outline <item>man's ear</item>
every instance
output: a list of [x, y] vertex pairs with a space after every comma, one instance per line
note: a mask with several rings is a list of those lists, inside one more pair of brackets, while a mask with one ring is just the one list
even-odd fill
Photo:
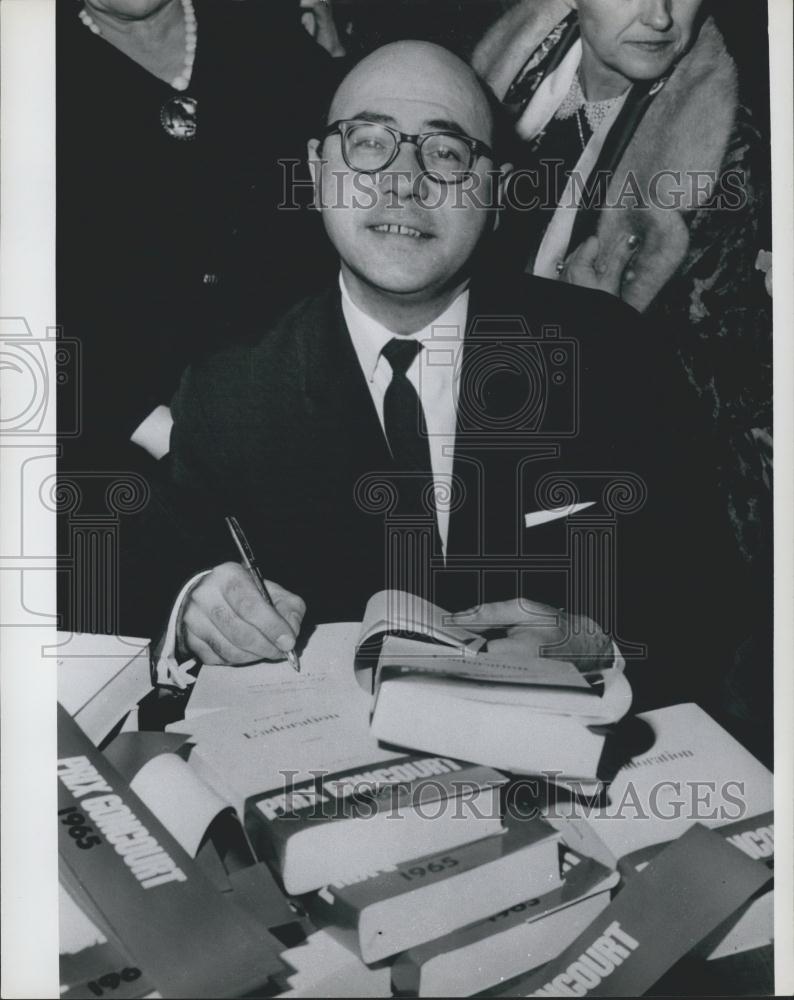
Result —
[[321, 141], [317, 139], [310, 139], [307, 145], [307, 152], [308, 164], [315, 191], [313, 207], [319, 210], [322, 206], [322, 166], [323, 160], [320, 151]]

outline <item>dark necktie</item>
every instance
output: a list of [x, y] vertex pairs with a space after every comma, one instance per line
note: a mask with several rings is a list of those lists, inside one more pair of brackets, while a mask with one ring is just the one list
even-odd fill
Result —
[[398, 501], [396, 513], [401, 516], [414, 516], [423, 520], [433, 515], [433, 548], [440, 553], [440, 541], [434, 516], [433, 477], [429, 443], [424, 414], [418, 393], [406, 373], [422, 348], [422, 344], [412, 339], [394, 338], [385, 345], [382, 352], [392, 369], [392, 378], [384, 396], [384, 426], [387, 439], [397, 471], [402, 474], [397, 478]]

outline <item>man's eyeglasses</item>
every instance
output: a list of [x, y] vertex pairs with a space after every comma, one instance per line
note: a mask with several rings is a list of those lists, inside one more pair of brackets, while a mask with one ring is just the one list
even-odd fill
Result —
[[431, 179], [444, 184], [460, 184], [470, 173], [479, 157], [484, 156], [494, 160], [493, 151], [485, 144], [466, 135], [447, 131], [438, 131], [410, 135], [385, 125], [361, 120], [337, 120], [328, 126], [324, 133], [324, 138], [337, 133], [341, 135], [343, 159], [350, 169], [364, 173], [373, 174], [386, 169], [397, 158], [402, 142], [408, 142], [416, 145], [418, 161], [422, 169]]

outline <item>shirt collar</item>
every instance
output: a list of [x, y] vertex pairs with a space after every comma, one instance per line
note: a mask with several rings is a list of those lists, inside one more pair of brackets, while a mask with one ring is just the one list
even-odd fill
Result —
[[[371, 317], [355, 304], [350, 296], [341, 271], [339, 277], [343, 314], [364, 375], [369, 382], [373, 380], [381, 353], [386, 344], [397, 335], [378, 321]], [[423, 342], [431, 340], [433, 327], [449, 327], [458, 328], [460, 338], [465, 330], [468, 309], [469, 291], [468, 286], [453, 301], [446, 310], [424, 328], [409, 335], [402, 335], [406, 338]]]

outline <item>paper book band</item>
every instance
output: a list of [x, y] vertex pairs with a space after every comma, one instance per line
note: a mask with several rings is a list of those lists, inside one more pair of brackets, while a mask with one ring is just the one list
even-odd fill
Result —
[[611, 904], [560, 956], [537, 971], [499, 987], [499, 995], [514, 996], [582, 997], [589, 996], [614, 997], [643, 996], [666, 972], [769, 881], [771, 873], [731, 845], [716, 832], [696, 824], [654, 858], [642, 872], [625, 884]]
[[316, 778], [252, 797], [247, 804], [247, 817], [284, 827], [284, 835], [290, 835], [303, 825], [352, 818], [357, 815], [369, 817], [375, 812], [394, 810], [419, 804], [426, 806], [435, 801], [476, 792], [504, 783], [506, 779], [491, 768], [460, 762], [447, 757], [406, 755], [367, 767], [355, 767], [331, 774], [318, 773]]
[[255, 863], [253, 852], [231, 802], [205, 783], [181, 756], [185, 751], [186, 737], [171, 733], [134, 732], [120, 734], [104, 751], [106, 757], [128, 783], [131, 789], [158, 818], [170, 833], [221, 890], [229, 890], [227, 873]]
[[[771, 869], [774, 864], [774, 815], [772, 811], [722, 826], [712, 828], [714, 832], [719, 834], [727, 841], [753, 859], [761, 862]], [[653, 844], [625, 855], [620, 859], [618, 866], [622, 874], [626, 876], [643, 867], [653, 859], [669, 842]]]
[[233, 893], [230, 898], [282, 941], [303, 937], [303, 925], [265, 864], [256, 863], [252, 849], [233, 806], [208, 787], [176, 753], [184, 752], [187, 737], [177, 734], [153, 732], [121, 733], [103, 752], [145, 804], [158, 817], [219, 891]]
[[264, 985], [283, 970], [276, 943], [254, 919], [231, 903], [227, 895], [218, 892], [174, 839], [60, 706], [58, 713], [58, 821], [60, 863], [92, 900], [112, 936], [122, 941], [127, 952], [164, 997], [206, 997], [238, 995]]
[[60, 1000], [90, 1000], [106, 994], [117, 1000], [135, 1000], [149, 995], [155, 990], [152, 982], [139, 967], [120, 950], [108, 942], [93, 946], [73, 955], [61, 955], [59, 968], [61, 989]]

